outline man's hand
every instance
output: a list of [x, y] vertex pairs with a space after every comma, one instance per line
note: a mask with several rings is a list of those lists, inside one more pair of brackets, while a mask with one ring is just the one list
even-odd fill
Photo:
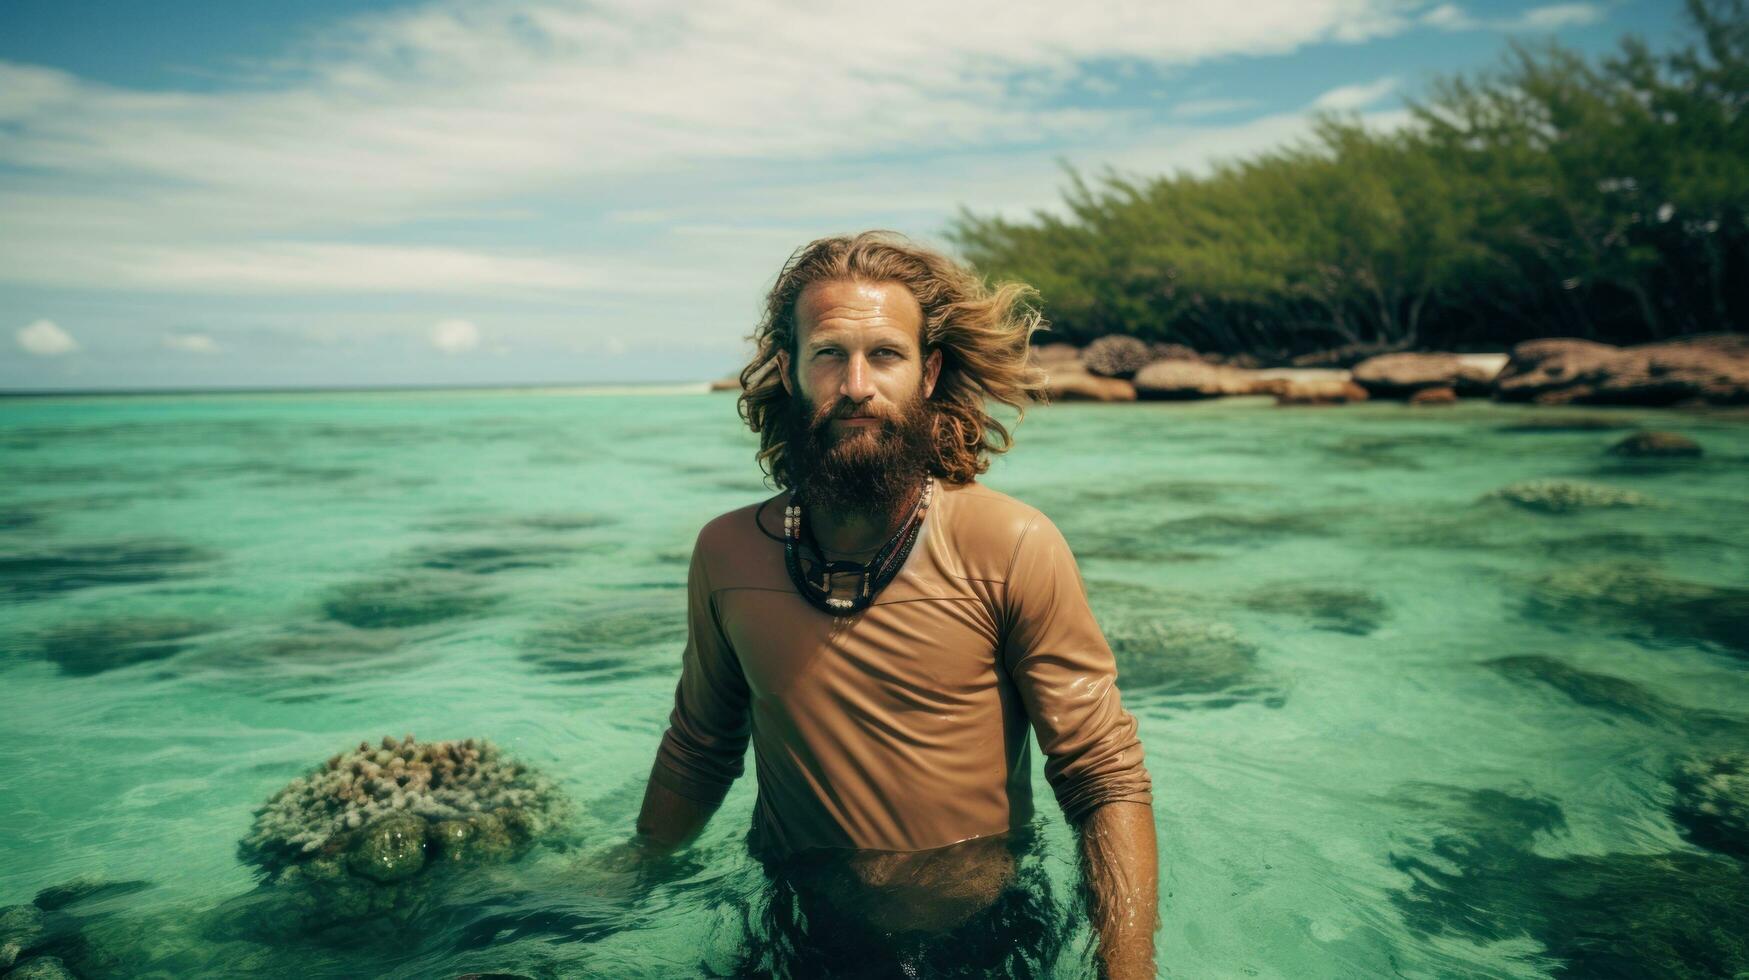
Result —
[[1099, 938], [1098, 961], [1100, 976], [1109, 980], [1142, 980], [1155, 977], [1153, 936], [1157, 926], [1157, 862], [1155, 830], [1151, 805], [1117, 800], [1090, 811], [1079, 828], [1083, 869], [1091, 919]]
[[648, 783], [636, 827], [640, 845], [646, 852], [665, 853], [675, 851], [692, 840], [705, 826], [716, 809], [674, 792], [652, 778]]
[[689, 863], [681, 852], [703, 829], [716, 809], [674, 792], [653, 779], [648, 784], [636, 825], [636, 833], [629, 839], [586, 854], [578, 861], [577, 870], [591, 882], [587, 887], [592, 894], [644, 892], [650, 883], [672, 877], [688, 870]]

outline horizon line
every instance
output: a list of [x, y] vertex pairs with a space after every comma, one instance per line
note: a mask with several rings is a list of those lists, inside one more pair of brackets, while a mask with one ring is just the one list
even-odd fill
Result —
[[641, 388], [696, 386], [707, 392], [715, 379], [699, 380], [680, 380], [613, 382], [525, 382], [494, 384], [466, 383], [431, 383], [409, 384], [233, 386], [138, 388], [0, 389], [0, 398], [21, 398], [67, 396], [132, 396], [177, 395], [342, 393], [441, 391], [489, 391], [543, 389]]

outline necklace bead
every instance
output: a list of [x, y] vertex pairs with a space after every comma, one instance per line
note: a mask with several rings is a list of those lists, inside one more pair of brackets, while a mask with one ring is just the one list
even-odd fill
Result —
[[[903, 565], [919, 533], [932, 496], [934, 478], [926, 476], [921, 492], [906, 522], [867, 564], [828, 561], [816, 542], [821, 579], [818, 586], [802, 572], [796, 548], [801, 541], [803, 503], [796, 503], [786, 506], [785, 563], [793, 583], [804, 598], [817, 608], [834, 615], [854, 614], [866, 608]], [[831, 576], [833, 571], [856, 570], [861, 574], [860, 587], [851, 599], [831, 596]]]

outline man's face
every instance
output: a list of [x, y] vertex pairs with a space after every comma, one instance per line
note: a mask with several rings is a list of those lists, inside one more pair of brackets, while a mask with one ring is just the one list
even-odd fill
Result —
[[921, 480], [933, 451], [929, 404], [943, 357], [938, 349], [923, 357], [920, 344], [923, 313], [916, 299], [903, 284], [832, 281], [810, 285], [796, 300], [796, 352], [778, 352], [778, 369], [790, 395], [788, 448], [792, 469], [804, 498], [840, 514], [889, 515]]

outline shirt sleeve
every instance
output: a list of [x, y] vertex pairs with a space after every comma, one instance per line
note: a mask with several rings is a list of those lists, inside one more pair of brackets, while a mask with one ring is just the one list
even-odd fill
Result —
[[1151, 784], [1135, 719], [1121, 705], [1114, 657], [1090, 608], [1078, 566], [1064, 536], [1049, 518], [1040, 513], [1026, 526], [1017, 544], [1005, 585], [1006, 607], [1004, 663], [1029, 715], [1045, 760], [1045, 775], [1066, 818], [1074, 825], [1104, 803], [1124, 801], [1152, 804]]
[[669, 725], [660, 743], [650, 779], [680, 795], [713, 807], [720, 804], [734, 780], [743, 773], [745, 751], [750, 736], [749, 691], [737, 658], [718, 621], [704, 559], [703, 533], [692, 554], [687, 583], [688, 607], [687, 637]]

